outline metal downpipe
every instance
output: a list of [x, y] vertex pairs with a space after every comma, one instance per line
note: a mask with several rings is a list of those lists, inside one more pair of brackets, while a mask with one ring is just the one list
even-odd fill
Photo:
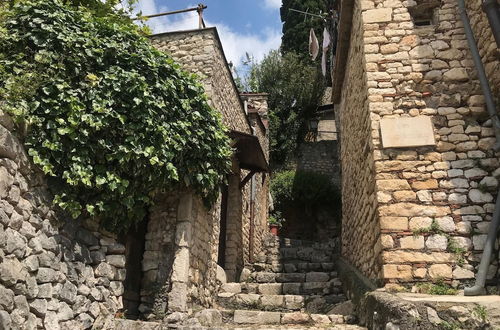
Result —
[[498, 4], [497, 0], [484, 0], [482, 4], [482, 8], [485, 14], [487, 15], [490, 26], [498, 48], [500, 48], [500, 7]]
[[[469, 20], [467, 14], [464, 0], [457, 0], [459, 11], [464, 27], [468, 43], [477, 72], [482, 90], [485, 97], [486, 107], [491, 119], [496, 138], [496, 143], [494, 149], [498, 151], [500, 148], [500, 121], [496, 109], [490, 86], [485, 72]], [[471, 296], [485, 294], [485, 285], [487, 273], [494, 247], [500, 222], [500, 190], [497, 196], [492, 222], [491, 221], [487, 238], [476, 277], [476, 284], [472, 287], [465, 288], [464, 293], [467, 296]]]

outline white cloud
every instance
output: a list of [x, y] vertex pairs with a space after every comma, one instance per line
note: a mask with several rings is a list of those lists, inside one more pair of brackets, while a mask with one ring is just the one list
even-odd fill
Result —
[[[227, 60], [238, 66], [246, 57], [246, 52], [257, 60], [261, 60], [270, 50], [279, 48], [281, 41], [281, 32], [276, 29], [264, 28], [256, 33], [243, 33], [235, 31], [230, 27], [223, 23], [215, 23], [205, 20], [207, 28], [216, 25]], [[158, 33], [174, 31], [198, 29], [198, 15], [195, 11], [186, 13], [149, 19], [146, 24], [152, 29], [153, 33]], [[137, 11], [141, 11], [144, 16], [146, 15], [170, 10], [165, 7], [158, 9], [154, 0], [140, 0], [137, 7]], [[278, 2], [281, 6], [281, 0], [276, 1], [272, 0], [266, 0], [266, 2]]]
[[272, 9], [279, 9], [281, 7], [282, 1], [280, 0], [264, 0], [264, 4], [265, 8]]

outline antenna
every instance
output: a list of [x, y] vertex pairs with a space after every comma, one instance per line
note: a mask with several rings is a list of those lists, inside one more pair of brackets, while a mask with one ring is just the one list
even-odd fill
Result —
[[179, 10], [166, 12], [155, 14], [135, 17], [134, 20], [138, 20], [146, 18], [152, 18], [183, 13], [193, 11], [197, 11], [199, 16], [199, 28], [206, 28], [205, 23], [203, 19], [203, 11], [208, 7], [204, 4], [200, 4], [196, 7]]

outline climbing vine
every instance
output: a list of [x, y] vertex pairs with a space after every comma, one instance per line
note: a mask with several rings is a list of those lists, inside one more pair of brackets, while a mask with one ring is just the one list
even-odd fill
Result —
[[142, 218], [158, 190], [190, 186], [210, 205], [218, 195], [218, 188], [229, 169], [230, 145], [218, 113], [208, 105], [203, 89], [193, 76], [186, 73], [168, 56], [156, 50], [139, 32], [137, 27], [129, 22], [99, 16], [82, 7], [78, 8], [58, 0], [35, 0], [19, 2], [9, 9], [3, 8], [0, 30], [0, 94], [2, 110], [11, 114], [21, 126], [26, 127], [25, 144], [32, 159], [51, 179], [55, 194], [54, 202], [77, 219], [82, 213], [99, 217], [105, 228], [120, 231]]

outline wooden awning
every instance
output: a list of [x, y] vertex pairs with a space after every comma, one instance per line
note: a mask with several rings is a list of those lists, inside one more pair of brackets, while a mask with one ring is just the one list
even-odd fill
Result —
[[228, 134], [234, 141], [234, 146], [236, 149], [236, 158], [238, 159], [240, 168], [248, 170], [254, 172], [269, 172], [269, 166], [257, 136], [252, 135], [233, 130]]

